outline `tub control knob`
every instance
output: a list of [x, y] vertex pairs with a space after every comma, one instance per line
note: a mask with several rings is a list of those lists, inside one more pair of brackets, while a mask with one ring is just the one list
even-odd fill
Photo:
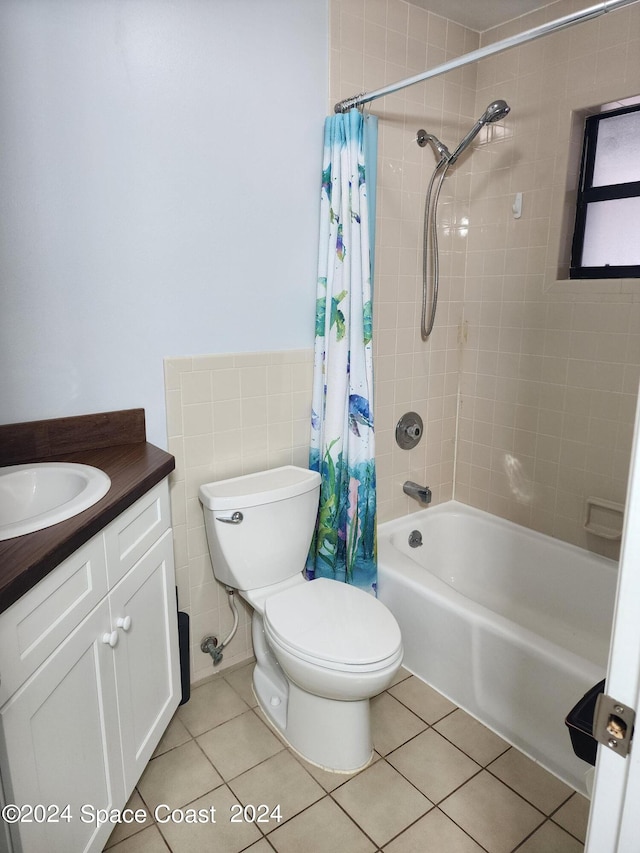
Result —
[[424, 428], [422, 419], [418, 413], [414, 412], [408, 412], [401, 417], [396, 426], [395, 436], [398, 446], [402, 449], [413, 449], [418, 443], [422, 436]]

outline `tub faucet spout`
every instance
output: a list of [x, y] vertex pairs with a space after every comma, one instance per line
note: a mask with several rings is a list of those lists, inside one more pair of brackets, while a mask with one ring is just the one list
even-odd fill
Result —
[[421, 486], [414, 482], [410, 481], [406, 481], [403, 486], [403, 490], [405, 494], [423, 504], [430, 504], [432, 497], [432, 492], [428, 486]]

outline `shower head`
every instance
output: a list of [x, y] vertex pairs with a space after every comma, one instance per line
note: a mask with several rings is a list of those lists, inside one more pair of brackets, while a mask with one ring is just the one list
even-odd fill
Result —
[[470, 144], [482, 128], [486, 124], [495, 122], [503, 118], [510, 112], [510, 108], [504, 100], [499, 99], [491, 103], [482, 115], [467, 134], [461, 141], [450, 157], [449, 162], [453, 163]]
[[499, 120], [505, 117], [510, 111], [509, 105], [503, 100], [499, 99], [489, 104], [483, 115], [479, 121], [486, 123], [491, 123]]

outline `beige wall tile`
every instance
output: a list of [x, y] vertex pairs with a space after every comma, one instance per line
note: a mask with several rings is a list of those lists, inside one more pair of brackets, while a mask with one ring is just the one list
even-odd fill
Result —
[[[200, 651], [199, 644], [203, 636], [214, 633], [221, 641], [231, 629], [232, 617], [225, 590], [213, 577], [197, 489], [202, 483], [286, 464], [307, 465], [313, 351], [298, 350], [290, 352], [241, 353], [204, 356], [191, 359], [167, 359], [165, 363], [166, 399], [171, 451], [176, 457], [176, 469], [171, 476], [171, 494], [177, 576], [180, 606], [191, 614], [191, 656], [192, 680], [197, 681], [213, 673], [211, 659]], [[236, 597], [240, 613], [239, 631], [225, 653], [220, 670], [252, 656], [249, 608]]]

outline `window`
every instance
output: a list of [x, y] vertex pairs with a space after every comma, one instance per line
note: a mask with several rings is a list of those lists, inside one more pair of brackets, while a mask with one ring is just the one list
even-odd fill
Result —
[[571, 278], [607, 278], [640, 277], [640, 104], [631, 105], [593, 115], [586, 120], [570, 272]]

